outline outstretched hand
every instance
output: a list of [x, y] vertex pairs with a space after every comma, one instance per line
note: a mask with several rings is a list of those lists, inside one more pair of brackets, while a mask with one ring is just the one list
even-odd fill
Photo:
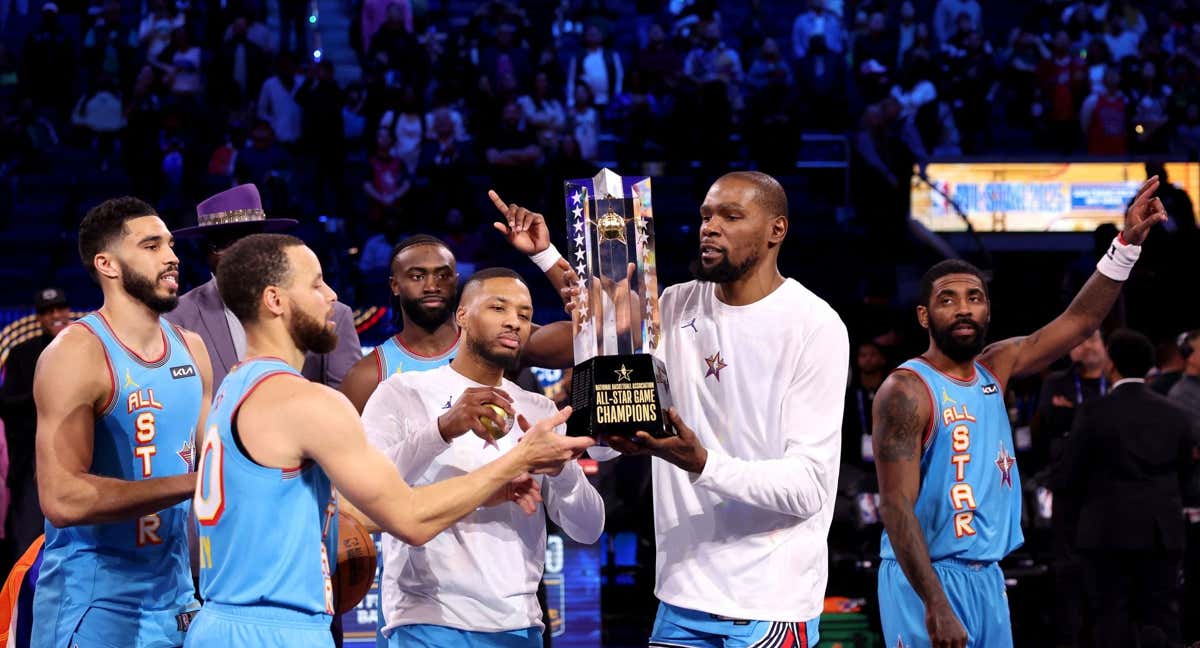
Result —
[[682, 421], [676, 409], [672, 407], [667, 410], [668, 423], [676, 431], [676, 436], [659, 439], [644, 431], [639, 431], [633, 438], [611, 436], [606, 439], [609, 446], [622, 454], [639, 455], [649, 454], [664, 460], [692, 473], [702, 473], [706, 464], [708, 455], [707, 451], [699, 441], [693, 430]]
[[1167, 221], [1167, 213], [1160, 199], [1155, 194], [1160, 185], [1160, 178], [1156, 175], [1146, 180], [1139, 189], [1125, 213], [1124, 229], [1121, 236], [1125, 243], [1132, 245], [1141, 245], [1145, 240], [1152, 226]]
[[502, 234], [515, 249], [526, 255], [534, 255], [547, 249], [550, 245], [550, 236], [543, 215], [515, 204], [508, 204], [493, 190], [488, 190], [488, 197], [503, 216], [505, 221], [493, 223], [494, 228]]

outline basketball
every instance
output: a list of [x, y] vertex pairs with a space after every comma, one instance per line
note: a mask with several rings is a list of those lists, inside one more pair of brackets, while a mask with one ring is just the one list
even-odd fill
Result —
[[363, 526], [355, 519], [345, 514], [338, 514], [339, 542], [336, 568], [332, 576], [336, 613], [340, 615], [354, 608], [368, 593], [373, 583], [377, 566], [377, 552], [373, 539]]

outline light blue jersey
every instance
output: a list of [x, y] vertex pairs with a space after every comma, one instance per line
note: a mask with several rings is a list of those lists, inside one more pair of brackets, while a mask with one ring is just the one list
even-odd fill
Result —
[[[915, 511], [933, 561], [949, 558], [982, 562], [999, 561], [1024, 542], [1021, 527], [1021, 488], [1002, 385], [984, 365], [975, 362], [975, 376], [970, 382], [963, 382], [941, 373], [921, 359], [903, 363], [898, 370], [915, 373], [927, 387], [931, 401], [931, 424], [924, 444], [920, 470], [921, 483]], [[880, 551], [884, 559], [895, 559], [895, 554], [885, 530]]]
[[[907, 361], [897, 370], [915, 373], [926, 386], [931, 407], [931, 420], [923, 446], [920, 468], [920, 489], [914, 509], [929, 551], [931, 562], [957, 618], [962, 622], [968, 634], [968, 648], [1007, 648], [1013, 646], [1003, 572], [996, 563], [1024, 542], [1021, 527], [1021, 489], [1003, 388], [992, 372], [976, 361], [973, 379], [967, 382], [945, 375], [921, 359]], [[882, 628], [886, 645], [919, 648], [931, 646], [926, 629], [924, 604], [901, 570], [886, 530], [882, 538], [878, 587]]]
[[[70, 645], [124, 646], [136, 648], [172, 647], [182, 645], [185, 631], [197, 605], [190, 571], [187, 529], [190, 502], [186, 500], [166, 509], [133, 520], [59, 528], [46, 521], [44, 556], [33, 605], [33, 648], [59, 648]], [[98, 311], [76, 322], [93, 333], [102, 343], [112, 384], [111, 398], [95, 419], [92, 474], [133, 482], [188, 473], [193, 467], [194, 437], [203, 399], [202, 379], [180, 332], [160, 317], [164, 349], [160, 358], [147, 360], [124, 346]]]
[[449, 364], [457, 353], [461, 339], [461, 334], [450, 348], [435, 356], [424, 356], [408, 349], [397, 334], [389, 338], [374, 350], [378, 370], [379, 383], [394, 374], [434, 369]]
[[[329, 528], [335, 523], [336, 505], [330, 481], [319, 465], [311, 462], [293, 469], [268, 468], [256, 463], [243, 452], [236, 432], [236, 418], [242, 402], [266, 379], [283, 374], [302, 375], [280, 359], [258, 358], [239, 364], [223, 381], [207, 421], [194, 507], [199, 525], [201, 593], [206, 603], [188, 637], [188, 646], [241, 645], [236, 641], [252, 641], [253, 645], [275, 645], [322, 646], [333, 643], [328, 631], [334, 610], [330, 571]], [[296, 629], [299, 635], [287, 638], [280, 627]]]

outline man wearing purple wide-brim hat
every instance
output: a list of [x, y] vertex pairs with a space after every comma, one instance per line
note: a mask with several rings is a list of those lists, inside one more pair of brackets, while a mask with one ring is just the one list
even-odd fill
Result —
[[[207, 282], [182, 295], [176, 308], [165, 316], [168, 320], [201, 336], [211, 357], [213, 372], [213, 394], [217, 390], [226, 374], [245, 354], [245, 333], [238, 319], [227, 309], [220, 296], [214, 274], [222, 254], [235, 241], [252, 234], [283, 232], [296, 226], [298, 222], [293, 219], [266, 217], [257, 187], [252, 184], [243, 184], [214, 195], [197, 205], [197, 225], [173, 231], [177, 240], [194, 240], [200, 243], [207, 253], [208, 265], [214, 276]], [[339, 341], [335, 350], [328, 354], [306, 354], [303, 374], [306, 378], [337, 388], [348, 369], [361, 357], [360, 343], [355, 328], [351, 308], [337, 301], [334, 305], [334, 320]]]

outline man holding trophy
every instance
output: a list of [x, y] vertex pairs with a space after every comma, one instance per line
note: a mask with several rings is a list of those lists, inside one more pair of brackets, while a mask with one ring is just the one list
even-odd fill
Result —
[[[733, 172], [713, 183], [702, 203], [699, 254], [692, 267], [696, 280], [670, 287], [657, 297], [650, 180], [622, 178], [605, 169], [593, 179], [567, 181], [568, 235], [573, 321], [576, 368], [568, 433], [595, 436], [610, 447], [589, 451], [602, 460], [621, 454], [652, 454], [657, 556], [655, 593], [661, 601], [649, 645], [680, 647], [814, 646], [827, 578], [827, 538], [836, 490], [843, 394], [848, 369], [849, 345], [845, 326], [829, 304], [778, 271], [778, 256], [788, 230], [787, 197], [777, 180], [759, 172]], [[515, 220], [508, 210], [508, 228], [544, 228], [540, 215], [526, 213]], [[536, 257], [558, 257], [547, 241]]]

